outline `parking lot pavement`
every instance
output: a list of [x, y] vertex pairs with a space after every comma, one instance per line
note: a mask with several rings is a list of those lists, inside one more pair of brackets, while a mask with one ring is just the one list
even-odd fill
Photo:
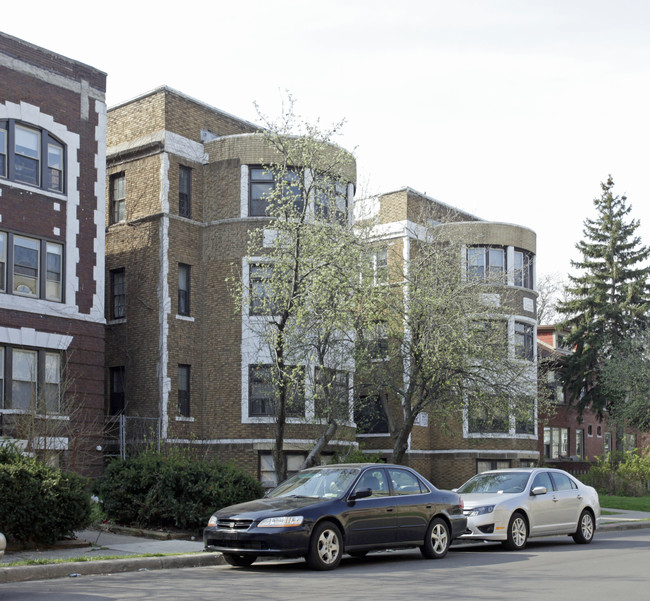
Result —
[[[21, 550], [11, 546], [0, 563], [0, 583], [67, 577], [95, 574], [105, 574], [131, 571], [219, 565], [225, 563], [220, 553], [203, 553], [203, 540], [163, 538], [165, 533], [144, 532], [124, 529], [113, 532], [102, 530], [89, 530], [78, 532], [75, 540], [63, 541], [59, 544], [39, 550]], [[605, 510], [613, 515], [602, 515], [599, 531], [610, 531], [643, 528], [650, 528], [650, 512], [637, 512], [613, 510]], [[72, 560], [64, 563], [53, 563], [41, 565], [6, 566], [14, 561], [43, 561]], [[107, 556], [112, 558], [89, 561], [95, 558]]]

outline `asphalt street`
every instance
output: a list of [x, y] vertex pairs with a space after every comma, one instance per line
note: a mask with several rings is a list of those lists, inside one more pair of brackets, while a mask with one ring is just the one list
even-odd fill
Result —
[[273, 561], [256, 563], [248, 569], [219, 566], [173, 570], [144, 571], [5, 584], [0, 586], [0, 600], [5, 601], [122, 601], [148, 600], [165, 601], [194, 601], [202, 599], [308, 601], [339, 599], [347, 601], [422, 599], [446, 599], [462, 601], [488, 601], [508, 599], [524, 599], [528, 601], [583, 599], [594, 601], [647, 598], [647, 568], [650, 555], [650, 529], [601, 531], [590, 545], [577, 545], [567, 536], [533, 540], [524, 550], [516, 552], [504, 551], [500, 545], [478, 545], [454, 548], [443, 560], [423, 560], [417, 550], [376, 553], [361, 559], [345, 557], [338, 569], [330, 572], [311, 572], [302, 561]]

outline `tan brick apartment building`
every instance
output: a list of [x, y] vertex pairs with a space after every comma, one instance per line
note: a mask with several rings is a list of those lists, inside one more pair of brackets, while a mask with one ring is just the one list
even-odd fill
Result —
[[[259, 204], [259, 192], [267, 183], [258, 167], [278, 160], [257, 134], [258, 127], [165, 87], [108, 110], [106, 271], [108, 412], [161, 420], [161, 441], [196, 445], [257, 474], [263, 480], [272, 481], [273, 418], [260, 409], [265, 383], [258, 381], [254, 367], [267, 362], [251, 323], [255, 318], [245, 305], [237, 311], [226, 278], [251, 276], [247, 254], [248, 232], [267, 221]], [[480, 469], [495, 465], [519, 465], [537, 460], [536, 431], [517, 433], [513, 422], [506, 431], [480, 435], [461, 423], [453, 437], [436, 431], [434, 418], [422, 415], [412, 435], [409, 462], [442, 486], [456, 486]], [[473, 256], [497, 246], [507, 274], [507, 285], [515, 294], [520, 312], [509, 321], [509, 335], [513, 346], [523, 324], [532, 350], [535, 331], [534, 253], [536, 236], [525, 228], [487, 222], [459, 212], [458, 236], [469, 228], [473, 241]], [[428, 225], [417, 221], [418, 205], [448, 207], [423, 195], [407, 189], [364, 202], [378, 216], [379, 237], [408, 257], [411, 233]], [[307, 400], [305, 418], [289, 417], [285, 443], [290, 471], [296, 469], [317, 435]], [[368, 450], [391, 448], [385, 434], [357, 434]], [[352, 419], [330, 444], [330, 451], [354, 442], [355, 425]], [[525, 283], [514, 281], [514, 266], [519, 259], [531, 267]], [[356, 174], [350, 173], [347, 195], [348, 210], [351, 215]], [[534, 349], [530, 358], [531, 370], [535, 370]], [[449, 229], [455, 224], [436, 224]]]
[[[255, 365], [269, 363], [251, 325], [256, 318], [246, 306], [236, 313], [227, 277], [251, 277], [246, 257], [249, 231], [269, 221], [257, 193], [269, 184], [259, 166], [279, 160], [255, 133], [258, 127], [167, 88], [161, 88], [108, 111], [107, 276], [107, 358], [110, 413], [161, 419], [161, 439], [166, 442], [198, 445], [225, 459], [235, 459], [238, 465], [266, 478], [273, 441], [273, 422], [262, 399], [266, 382], [256, 380]], [[289, 418], [286, 445], [291, 469], [317, 433], [307, 419]], [[356, 174], [350, 173], [350, 199]]]
[[18, 442], [54, 464], [64, 465], [86, 474], [97, 474], [102, 466], [101, 442], [104, 408], [104, 215], [106, 110], [105, 105], [105, 74], [98, 70], [0, 32], [0, 230], [0, 437]]
[[[536, 377], [535, 327], [536, 322], [535, 262], [536, 236], [531, 230], [520, 226], [486, 221], [440, 202], [409, 188], [400, 190], [357, 202], [356, 214], [375, 218], [374, 232], [377, 242], [376, 262], [389, 267], [391, 262], [398, 263], [397, 270], [416, 253], [421, 241], [432, 238], [453, 239], [462, 242], [458, 264], [460, 270], [472, 269], [472, 274], [485, 284], [489, 304], [508, 305], [506, 329], [510, 354], [514, 357], [522, 357], [522, 379], [534, 384]], [[465, 411], [462, 420], [449, 430], [438, 427], [435, 415], [424, 412], [419, 415], [412, 432], [407, 456], [410, 465], [431, 477], [433, 482], [442, 487], [456, 487], [478, 472], [494, 468], [528, 466], [538, 462], [536, 419], [521, 425], [511, 414], [500, 426], [488, 431]], [[384, 431], [375, 427], [372, 432], [357, 432], [357, 438], [370, 453], [379, 449], [388, 460], [391, 455], [391, 439], [385, 424]], [[488, 277], [498, 272], [499, 278]]]

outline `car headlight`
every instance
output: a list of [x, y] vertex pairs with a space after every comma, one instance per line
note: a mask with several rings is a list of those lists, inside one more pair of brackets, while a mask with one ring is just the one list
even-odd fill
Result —
[[468, 511], [467, 516], [469, 517], [473, 517], [486, 514], [493, 513], [495, 505], [489, 505], [487, 506], [482, 506], [476, 507]]
[[303, 521], [303, 516], [287, 516], [283, 517], [275, 517], [263, 519], [258, 525], [258, 527], [263, 528], [273, 528], [290, 527], [294, 527], [302, 525]]
[[208, 522], [208, 527], [213, 527], [217, 526], [217, 518], [216, 514], [211, 516]]

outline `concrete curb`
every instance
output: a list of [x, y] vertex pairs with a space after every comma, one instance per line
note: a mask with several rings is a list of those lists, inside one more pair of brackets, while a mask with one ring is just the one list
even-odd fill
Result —
[[39, 565], [19, 566], [0, 568], [0, 584], [5, 583], [39, 580], [90, 575], [96, 575], [136, 571], [201, 567], [223, 565], [225, 561], [220, 553], [198, 553], [194, 554], [155, 557], [137, 557], [103, 560], [76, 562], [69, 562]]
[[650, 520], [646, 520], [644, 521], [638, 521], [618, 522], [603, 523], [598, 527], [597, 532], [606, 531], [619, 531], [639, 529], [650, 528]]
[[[222, 565], [226, 563], [221, 553], [193, 553], [195, 554], [174, 555], [155, 557], [126, 557], [118, 559], [58, 563], [39, 565], [0, 567], [0, 584], [48, 579], [140, 571], [214, 566]], [[605, 523], [600, 525], [597, 532], [621, 531], [650, 528], [650, 520], [644, 521], [621, 521]]]

